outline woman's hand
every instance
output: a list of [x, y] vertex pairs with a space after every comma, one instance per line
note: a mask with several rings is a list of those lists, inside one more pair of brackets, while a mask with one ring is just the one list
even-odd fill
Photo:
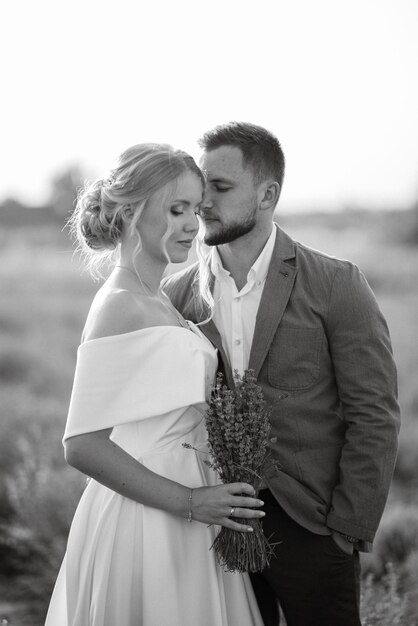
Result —
[[221, 525], [236, 531], [247, 532], [252, 532], [252, 527], [235, 522], [234, 518], [260, 519], [266, 514], [262, 511], [253, 509], [264, 505], [263, 501], [256, 498], [254, 489], [251, 485], [244, 483], [232, 483], [210, 487], [202, 487], [193, 489], [191, 504], [192, 519], [203, 523]]
[[[66, 442], [66, 458], [70, 464], [110, 489], [136, 502], [166, 511], [182, 517], [187, 517], [189, 509], [188, 496], [191, 490], [184, 485], [154, 473], [109, 439], [111, 429], [107, 429], [70, 437]], [[262, 501], [254, 497], [254, 487], [245, 483], [233, 483], [207, 487], [200, 487], [192, 490], [191, 510], [192, 519], [203, 523], [221, 525], [231, 529], [243, 532], [252, 532], [252, 527], [235, 522], [234, 518], [255, 519], [263, 517], [265, 513], [254, 509], [263, 505]]]

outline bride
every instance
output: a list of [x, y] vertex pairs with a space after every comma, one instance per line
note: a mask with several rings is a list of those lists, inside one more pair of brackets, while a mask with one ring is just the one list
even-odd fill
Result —
[[166, 145], [141, 144], [124, 151], [109, 179], [94, 182], [81, 191], [71, 223], [93, 265], [116, 250], [119, 261], [93, 301], [78, 351], [76, 371], [64, 439], [66, 460], [72, 466], [91, 477], [75, 513], [68, 540], [67, 551], [54, 589], [45, 626], [261, 626], [262, 622], [248, 576], [222, 571], [211, 548], [219, 524], [240, 532], [251, 532], [251, 528], [234, 521], [234, 517], [249, 519], [263, 516], [251, 485], [238, 483], [223, 485], [203, 462], [205, 455], [181, 446], [185, 441], [201, 451], [207, 450], [203, 414], [217, 366], [217, 352], [196, 326], [183, 320], [159, 286], [167, 262], [184, 263], [199, 228], [195, 213], [202, 199], [203, 176], [191, 157]]

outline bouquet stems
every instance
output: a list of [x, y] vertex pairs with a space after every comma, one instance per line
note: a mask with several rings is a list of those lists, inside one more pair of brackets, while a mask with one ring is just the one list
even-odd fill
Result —
[[270, 559], [273, 554], [274, 545], [269, 543], [263, 532], [262, 523], [257, 519], [245, 519], [234, 518], [234, 521], [253, 527], [253, 532], [238, 532], [225, 527], [222, 527], [212, 546], [216, 553], [218, 561], [222, 567], [231, 572], [256, 572], [261, 571], [269, 565]]
[[[206, 425], [212, 462], [206, 463], [217, 471], [223, 483], [245, 482], [253, 485], [257, 494], [268, 463], [268, 437], [270, 429], [269, 412], [265, 407], [265, 403], [261, 387], [257, 385], [254, 370], [246, 370], [242, 378], [235, 372], [235, 389], [229, 389], [222, 383], [222, 375], [218, 374], [211, 396], [206, 416]], [[262, 523], [259, 519], [237, 519], [235, 520], [253, 528], [253, 532], [240, 532], [222, 527], [212, 546], [216, 552], [219, 563], [229, 571], [250, 572], [261, 571], [267, 566], [272, 555], [274, 547], [263, 534]]]

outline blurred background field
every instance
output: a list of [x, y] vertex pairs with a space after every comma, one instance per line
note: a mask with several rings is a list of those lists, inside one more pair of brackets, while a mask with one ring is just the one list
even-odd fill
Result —
[[[65, 465], [61, 441], [71, 389], [77, 347], [90, 302], [97, 286], [88, 275], [82, 273], [79, 259], [74, 256], [67, 233], [62, 231], [63, 215], [68, 208], [64, 202], [60, 210], [49, 207], [30, 209], [9, 202], [0, 207], [0, 408], [0, 618], [15, 626], [42, 625], [47, 605], [64, 551], [69, 525], [77, 502], [85, 483], [84, 477]], [[277, 215], [278, 222], [295, 238], [326, 253], [352, 260], [365, 272], [389, 324], [398, 368], [403, 421], [400, 449], [392, 490], [373, 553], [363, 559], [363, 611], [364, 625], [385, 624], [413, 626], [418, 623], [418, 387], [416, 383], [418, 367], [418, 212], [416, 208], [402, 211], [369, 212], [349, 209], [335, 213], [300, 215]]]
[[263, 125], [279, 137], [286, 155], [286, 178], [277, 219], [294, 237], [329, 254], [351, 259], [363, 269], [389, 322], [398, 368], [403, 421], [399, 454], [393, 485], [373, 555], [363, 559], [363, 626], [418, 626], [418, 340], [418, 141], [418, 83], [416, 79], [418, 4], [415, 0], [277, 1], [197, 3], [187, 0], [148, 3], [69, 0], [2, 3], [2, 74], [0, 183], [0, 619], [12, 626], [40, 626], [65, 548], [69, 524], [86, 479], [65, 465], [61, 442], [70, 394], [77, 348], [87, 310], [97, 285], [82, 272], [62, 226], [73, 205], [74, 189], [83, 175], [101, 176], [112, 166], [114, 157], [131, 144], [146, 141], [168, 142], [198, 157], [196, 139], [213, 126], [233, 119]]

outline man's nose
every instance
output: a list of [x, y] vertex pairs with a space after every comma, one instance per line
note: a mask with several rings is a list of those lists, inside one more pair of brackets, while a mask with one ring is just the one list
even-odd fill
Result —
[[213, 208], [213, 201], [209, 190], [205, 189], [200, 207], [200, 209], [209, 209]]

